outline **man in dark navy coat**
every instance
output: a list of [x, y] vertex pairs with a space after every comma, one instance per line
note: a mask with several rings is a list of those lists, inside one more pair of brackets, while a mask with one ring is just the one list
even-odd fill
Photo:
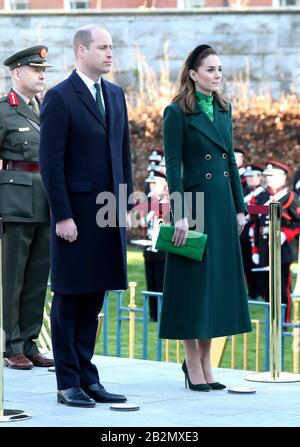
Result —
[[[126, 256], [126, 244], [127, 200], [132, 190], [131, 162], [127, 113], [124, 95], [120, 87], [105, 80], [101, 77], [110, 71], [112, 63], [112, 40], [108, 30], [94, 26], [88, 26], [77, 30], [73, 40], [77, 68], [70, 77], [48, 91], [42, 107], [40, 153], [41, 172], [52, 214], [51, 245], [51, 261], [52, 289], [54, 294], [51, 312], [52, 337], [59, 402], [72, 406], [92, 407], [97, 402], [125, 402], [125, 396], [108, 393], [100, 382], [97, 369], [91, 362], [93, 354], [98, 315], [102, 307], [105, 290], [127, 289]], [[113, 208], [114, 202], [109, 203], [110, 216], [114, 215], [116, 224], [104, 227], [99, 216], [107, 202], [101, 205], [98, 195], [105, 192], [115, 196], [117, 207]], [[126, 188], [127, 198], [122, 192]]]

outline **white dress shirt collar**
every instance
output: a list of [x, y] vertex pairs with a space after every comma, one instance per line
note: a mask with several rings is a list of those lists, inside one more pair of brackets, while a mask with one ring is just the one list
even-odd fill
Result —
[[[96, 90], [94, 85], [95, 83], [95, 81], [90, 78], [83, 73], [78, 69], [76, 69], [76, 72], [78, 75], [86, 85], [89, 90], [96, 101]], [[97, 82], [98, 83], [99, 83], [101, 89], [101, 87], [101, 76]], [[101, 90], [101, 94], [102, 94], [102, 90]]]

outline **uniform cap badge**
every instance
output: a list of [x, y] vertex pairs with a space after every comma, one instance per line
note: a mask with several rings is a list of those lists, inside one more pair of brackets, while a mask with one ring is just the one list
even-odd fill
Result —
[[39, 54], [41, 58], [45, 59], [47, 57], [48, 53], [46, 48], [45, 47], [41, 48], [41, 49]]

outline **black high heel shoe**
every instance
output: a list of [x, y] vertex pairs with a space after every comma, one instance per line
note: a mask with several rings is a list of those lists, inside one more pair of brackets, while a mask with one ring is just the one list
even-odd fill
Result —
[[218, 382], [213, 382], [215, 383], [206, 383], [212, 388], [210, 389], [217, 390], [221, 390], [227, 387], [223, 384]]
[[211, 387], [207, 384], [193, 384], [190, 380], [186, 363], [185, 359], [182, 364], [182, 369], [185, 375], [185, 388], [187, 388], [187, 383], [191, 390], [198, 391], [202, 391], [207, 392], [211, 390]]

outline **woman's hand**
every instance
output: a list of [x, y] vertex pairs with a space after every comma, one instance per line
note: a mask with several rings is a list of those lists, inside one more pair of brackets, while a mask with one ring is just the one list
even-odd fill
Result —
[[242, 212], [236, 214], [237, 221], [238, 233], [241, 234], [241, 233], [244, 229], [244, 228], [246, 221], [245, 214]]
[[188, 219], [186, 217], [184, 218], [179, 220], [174, 224], [175, 228], [175, 230], [173, 236], [172, 241], [175, 246], [181, 246], [185, 245], [189, 229], [188, 223]]

